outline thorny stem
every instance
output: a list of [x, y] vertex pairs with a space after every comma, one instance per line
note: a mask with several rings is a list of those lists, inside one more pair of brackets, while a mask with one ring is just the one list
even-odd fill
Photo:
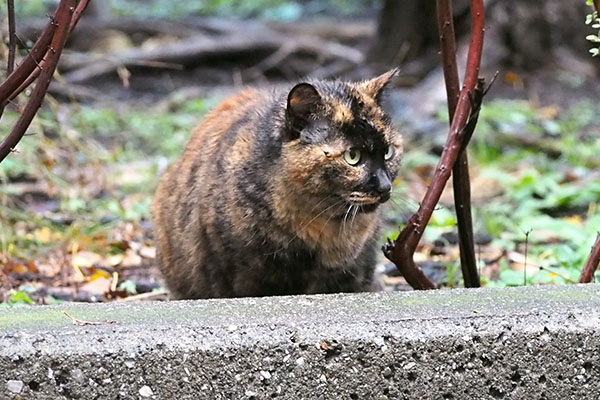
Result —
[[600, 262], [600, 233], [597, 234], [596, 240], [592, 248], [589, 258], [588, 258], [580, 276], [579, 283], [589, 283], [593, 281], [594, 274]]
[[[483, 86], [478, 78], [484, 34], [484, 11], [483, 0], [471, 0], [472, 29], [464, 83], [455, 110], [455, 114], [451, 124], [447, 141], [443, 152], [433, 177], [432, 182], [425, 195], [418, 210], [410, 219], [395, 242], [390, 242], [384, 248], [384, 253], [397, 267], [410, 285], [416, 289], [434, 289], [435, 285], [422, 271], [416, 264], [413, 258], [415, 250], [435, 207], [450, 176], [450, 169], [457, 160], [459, 152], [469, 138], [475, 125], [477, 110], [472, 110], [470, 99], [477, 98], [476, 94], [483, 95]], [[468, 125], [469, 129], [465, 129]]]
[[[61, 0], [56, 13], [55, 23], [56, 27], [50, 43], [50, 47], [46, 55], [46, 64], [44, 69], [40, 73], [38, 81], [29, 101], [9, 134], [0, 144], [0, 162], [10, 153], [23, 136], [40, 106], [44, 98], [69, 33], [69, 27], [76, 4], [76, 0]], [[0, 92], [3, 97], [6, 93]], [[14, 75], [20, 68], [13, 72]]]
[[49, 22], [36, 42], [30, 50], [28, 55], [24, 58], [18, 67], [7, 77], [5, 81], [0, 84], [0, 104], [4, 104], [9, 99], [11, 95], [19, 86], [34, 70], [47, 51], [56, 29], [56, 25], [55, 21], [57, 17], [58, 8], [56, 13], [51, 17]]
[[[46, 61], [46, 56], [38, 64], [36, 69], [34, 69], [31, 73], [13, 92], [8, 99], [11, 100], [18, 96], [20, 93], [30, 86], [33, 81], [38, 77], [40, 73], [45, 67]], [[81, 0], [74, 11], [69, 27], [69, 35], [75, 27], [82, 13], [88, 5], [89, 0]]]
[[[475, 254], [472, 223], [469, 169], [467, 152], [462, 148], [453, 167], [453, 183], [455, 208], [457, 217], [461, 266], [465, 287], [479, 287], [480, 285]], [[449, 122], [453, 120], [460, 92], [460, 88], [456, 56], [456, 46], [453, 19], [452, 4], [451, 0], [437, 0], [438, 27], [443, 63], [443, 67], [448, 103]]]

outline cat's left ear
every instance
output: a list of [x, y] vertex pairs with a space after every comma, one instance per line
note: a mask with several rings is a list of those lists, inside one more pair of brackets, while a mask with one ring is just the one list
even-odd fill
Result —
[[313, 85], [306, 83], [299, 83], [291, 89], [287, 99], [286, 118], [288, 129], [292, 139], [299, 137], [300, 133], [308, 124], [311, 118], [323, 105], [321, 97]]
[[358, 86], [363, 92], [374, 99], [378, 103], [380, 103], [385, 89], [393, 78], [399, 74], [399, 68], [395, 68], [377, 77], [367, 81], [360, 83]]

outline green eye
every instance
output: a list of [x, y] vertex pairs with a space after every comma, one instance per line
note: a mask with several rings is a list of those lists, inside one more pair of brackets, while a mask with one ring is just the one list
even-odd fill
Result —
[[384, 156], [384, 159], [387, 160], [391, 159], [394, 154], [394, 151], [393, 147], [389, 146], [388, 147]]
[[343, 155], [344, 159], [348, 164], [352, 165], [356, 165], [360, 160], [361, 155], [359, 150], [355, 149], [350, 149], [346, 151], [345, 151]]

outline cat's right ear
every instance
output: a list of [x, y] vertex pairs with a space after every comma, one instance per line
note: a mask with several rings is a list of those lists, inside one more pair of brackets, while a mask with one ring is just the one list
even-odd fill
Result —
[[322, 105], [322, 101], [321, 97], [313, 85], [306, 83], [299, 83], [291, 89], [287, 98], [286, 117], [286, 125], [288, 133], [288, 139], [296, 139], [300, 136], [300, 132], [306, 127], [311, 119]]

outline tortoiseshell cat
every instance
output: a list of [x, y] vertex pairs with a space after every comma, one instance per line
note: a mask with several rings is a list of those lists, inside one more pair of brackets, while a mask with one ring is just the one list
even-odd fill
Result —
[[212, 111], [195, 130], [182, 155], [161, 179], [152, 207], [158, 260], [167, 285], [173, 298], [237, 297], [313, 293], [351, 292], [369, 290], [376, 260], [379, 221], [377, 207], [388, 199], [401, 161], [402, 141], [381, 106], [382, 90], [395, 74], [394, 70], [372, 80], [355, 83], [317, 81], [298, 84], [285, 94], [262, 90], [247, 90], [225, 101]]

